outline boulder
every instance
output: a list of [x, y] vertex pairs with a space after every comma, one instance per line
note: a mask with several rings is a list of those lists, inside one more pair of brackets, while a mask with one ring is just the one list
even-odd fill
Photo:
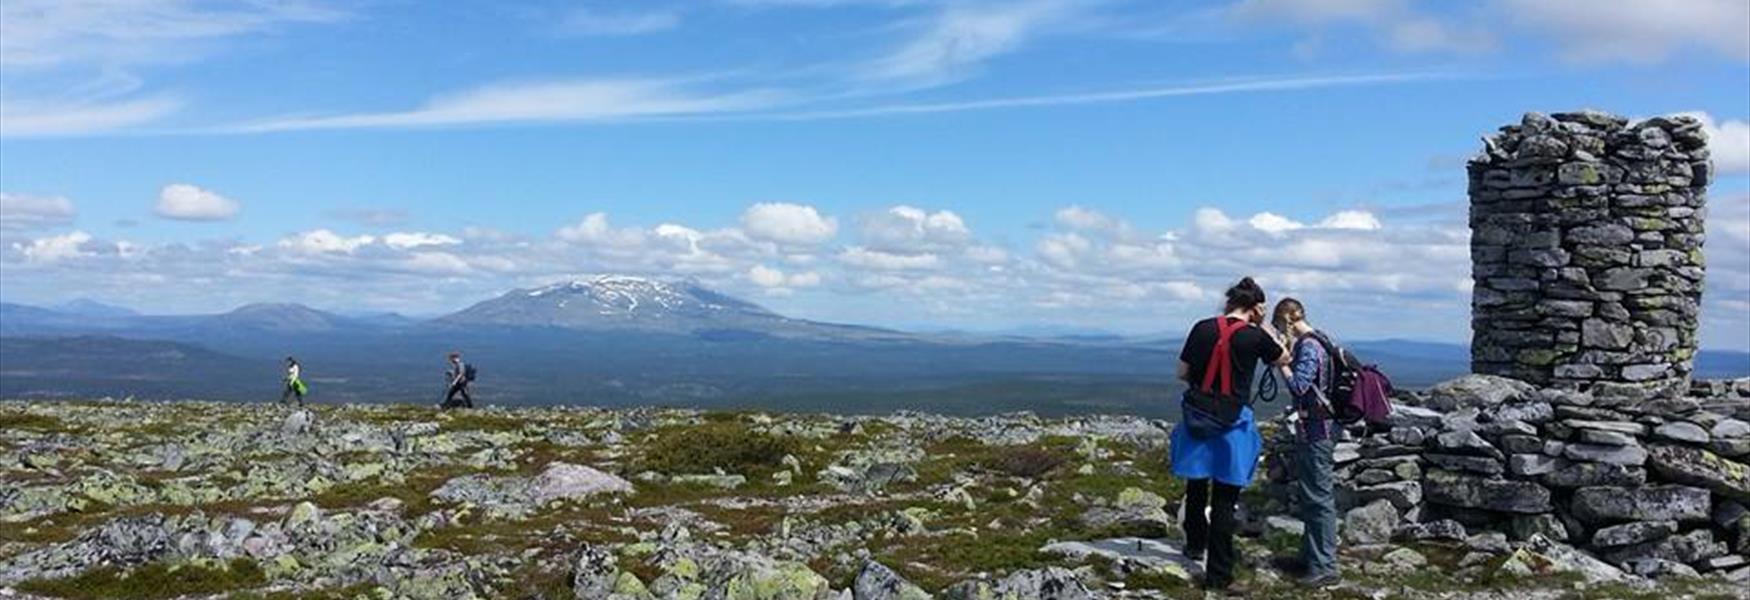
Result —
[[1448, 412], [1465, 407], [1486, 408], [1530, 398], [1536, 391], [1535, 387], [1522, 381], [1492, 375], [1468, 374], [1436, 385], [1428, 390], [1428, 406], [1436, 410]]
[[1451, 454], [1471, 456], [1480, 456], [1498, 459], [1502, 458], [1502, 453], [1474, 432], [1468, 429], [1444, 432], [1435, 437], [1434, 447]]
[[1640, 446], [1628, 445], [1606, 445], [1586, 443], [1570, 443], [1565, 446], [1563, 455], [1574, 461], [1591, 462], [1627, 466], [1639, 466], [1645, 463], [1647, 456], [1646, 450]]
[[601, 494], [633, 493], [633, 484], [619, 477], [590, 467], [561, 462], [553, 462], [540, 474], [531, 480], [527, 492], [529, 499], [537, 504], [562, 499], [579, 499]]
[[1591, 583], [1618, 582], [1628, 579], [1627, 575], [1618, 568], [1564, 544], [1539, 536], [1533, 536], [1524, 547], [1514, 552], [1500, 567], [1502, 571], [1521, 576], [1530, 576], [1561, 573], [1574, 573]]
[[1653, 437], [1666, 440], [1696, 444], [1707, 444], [1711, 439], [1710, 433], [1700, 426], [1686, 421], [1674, 421], [1657, 426], [1652, 433]]
[[1571, 514], [1583, 522], [1590, 524], [1599, 524], [1617, 521], [1674, 521], [1682, 523], [1705, 522], [1709, 517], [1711, 506], [1710, 494], [1704, 489], [1675, 485], [1633, 487], [1597, 486], [1580, 488], [1575, 492], [1571, 501]]
[[857, 600], [930, 600], [932, 596], [914, 584], [908, 581], [887, 567], [875, 561], [868, 561], [856, 577], [852, 586], [852, 599]]
[[1677, 523], [1673, 521], [1642, 521], [1601, 528], [1594, 532], [1591, 545], [1598, 547], [1617, 547], [1659, 540], [1678, 531]]
[[1349, 543], [1363, 545], [1383, 543], [1390, 540], [1400, 521], [1400, 515], [1390, 502], [1385, 500], [1376, 500], [1366, 505], [1352, 509], [1346, 514], [1340, 528], [1342, 537]]
[[1750, 502], [1750, 467], [1738, 462], [1720, 457], [1707, 450], [1688, 446], [1668, 445], [1654, 445], [1649, 451], [1648, 466], [1652, 472], [1669, 481], [1706, 488], [1722, 496], [1742, 502]]
[[1393, 538], [1409, 541], [1463, 541], [1469, 536], [1463, 524], [1449, 518], [1425, 523], [1411, 523], [1401, 526], [1395, 534]]
[[1629, 467], [1620, 465], [1601, 463], [1582, 462], [1569, 464], [1543, 476], [1543, 483], [1552, 487], [1563, 488], [1574, 488], [1592, 486], [1642, 486], [1647, 480], [1645, 470], [1640, 467]]
[[1532, 482], [1500, 480], [1442, 470], [1431, 470], [1425, 475], [1423, 483], [1424, 496], [1432, 503], [1458, 507], [1527, 514], [1547, 512], [1552, 509], [1550, 491]]
[[1657, 559], [1686, 564], [1695, 563], [1727, 554], [1728, 551], [1724, 543], [1715, 541], [1711, 531], [1707, 529], [1697, 529], [1684, 534], [1667, 536], [1659, 539], [1626, 547], [1606, 553], [1602, 558], [1613, 563], [1620, 564], [1639, 559]]

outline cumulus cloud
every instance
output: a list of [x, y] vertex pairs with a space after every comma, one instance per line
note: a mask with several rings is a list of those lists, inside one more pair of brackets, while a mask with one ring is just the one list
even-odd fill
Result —
[[861, 226], [861, 236], [867, 246], [879, 250], [900, 253], [921, 253], [961, 247], [971, 241], [972, 233], [960, 216], [946, 209], [932, 212], [910, 206], [900, 205], [863, 219]]
[[280, 248], [302, 254], [312, 255], [331, 254], [350, 254], [365, 246], [375, 243], [377, 238], [368, 234], [350, 237], [344, 236], [327, 229], [318, 229], [297, 234], [283, 239], [277, 243]]
[[842, 251], [838, 257], [840, 262], [855, 267], [877, 270], [902, 270], [931, 269], [942, 263], [940, 257], [934, 254], [899, 254], [853, 246]]
[[404, 250], [428, 246], [443, 246], [460, 244], [462, 240], [448, 235], [423, 232], [398, 232], [388, 234], [383, 237], [383, 242], [390, 247], [400, 250]]
[[178, 183], [164, 186], [161, 190], [153, 212], [157, 215], [169, 219], [189, 221], [219, 221], [233, 219], [241, 211], [241, 203], [208, 190], [189, 184]]
[[812, 206], [788, 203], [759, 203], [748, 208], [741, 217], [741, 223], [744, 231], [753, 238], [784, 244], [803, 246], [820, 244], [830, 240], [836, 235], [838, 228], [836, 219], [822, 215]]
[[35, 196], [0, 192], [0, 231], [18, 231], [42, 229], [67, 225], [71, 223], [77, 211], [71, 199], [60, 196]]
[[746, 276], [749, 281], [762, 288], [775, 289], [801, 288], [818, 286], [822, 280], [819, 274], [811, 271], [787, 274], [782, 270], [761, 264], [756, 264], [748, 269]]
[[1686, 113], [1700, 120], [1709, 140], [1708, 146], [1716, 168], [1722, 174], [1741, 174], [1750, 173], [1750, 122], [1735, 119], [1717, 120], [1709, 113], [1697, 111]]
[[86, 247], [93, 240], [92, 236], [82, 231], [74, 231], [64, 234], [40, 238], [21, 243], [14, 243], [14, 248], [20, 252], [26, 260], [31, 262], [50, 263], [65, 259], [93, 255]]

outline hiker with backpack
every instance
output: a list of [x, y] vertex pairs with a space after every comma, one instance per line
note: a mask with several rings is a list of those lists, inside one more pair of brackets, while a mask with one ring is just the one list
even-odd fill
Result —
[[1328, 338], [1309, 323], [1303, 303], [1293, 298], [1283, 298], [1274, 308], [1272, 321], [1273, 327], [1292, 342], [1291, 362], [1282, 371], [1293, 402], [1294, 453], [1292, 458], [1300, 516], [1304, 526], [1299, 558], [1300, 583], [1314, 587], [1326, 587], [1338, 583], [1336, 506], [1333, 483], [1333, 448], [1340, 431], [1331, 401], [1335, 380], [1332, 353], [1327, 350]]
[[307, 387], [301, 378], [301, 366], [293, 356], [286, 356], [286, 374], [283, 380], [284, 385], [280, 403], [290, 405], [294, 397], [299, 408], [304, 405], [304, 397], [307, 392]]
[[1195, 323], [1180, 354], [1177, 376], [1190, 385], [1181, 402], [1183, 417], [1171, 433], [1170, 458], [1174, 475], [1186, 480], [1183, 526], [1187, 536], [1185, 554], [1196, 561], [1207, 557], [1203, 588], [1222, 591], [1232, 585], [1237, 554], [1234, 547], [1235, 511], [1240, 491], [1250, 483], [1263, 445], [1250, 404], [1250, 392], [1258, 362], [1286, 365], [1289, 354], [1275, 336], [1262, 327], [1266, 308], [1265, 292], [1248, 276], [1227, 290], [1224, 314]]
[[[441, 408], [446, 409], [458, 407], [473, 408], [469, 387], [475, 378], [475, 368], [471, 365], [464, 363], [460, 352], [450, 352], [448, 358], [450, 368], [445, 372], [449, 382], [446, 396]], [[460, 403], [456, 402], [456, 397], [459, 393], [461, 397]]]

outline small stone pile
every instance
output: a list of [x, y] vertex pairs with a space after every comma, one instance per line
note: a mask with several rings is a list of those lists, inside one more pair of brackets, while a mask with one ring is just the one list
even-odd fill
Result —
[[[1400, 394], [1389, 428], [1353, 435], [1335, 446], [1336, 488], [1343, 540], [1350, 545], [1439, 541], [1465, 545], [1481, 560], [1498, 554], [1525, 553], [1518, 564], [1547, 564], [1550, 555], [1578, 556], [1588, 577], [1612, 581], [1633, 575], [1656, 577], [1718, 572], [1734, 581], [1750, 581], [1750, 393], [1750, 380], [1695, 382], [1687, 396], [1642, 402], [1560, 388], [1538, 388], [1520, 381], [1489, 375], [1468, 375], [1420, 392]], [[1286, 415], [1276, 420], [1266, 459], [1268, 498], [1264, 513], [1298, 515], [1293, 497], [1292, 428]]]
[[1587, 389], [1595, 385], [1615, 393], [1642, 397], [1682, 395], [1697, 346], [1696, 324], [1704, 273], [1702, 250], [1705, 191], [1713, 173], [1700, 121], [1690, 116], [1659, 117], [1636, 122], [1604, 113], [1587, 111], [1549, 115], [1528, 112], [1521, 121], [1484, 140], [1484, 151], [1468, 164], [1473, 272], [1473, 372], [1511, 377], [1538, 384]]

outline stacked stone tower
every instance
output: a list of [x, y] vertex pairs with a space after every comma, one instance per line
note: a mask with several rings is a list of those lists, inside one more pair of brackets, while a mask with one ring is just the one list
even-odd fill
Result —
[[1547, 115], [1532, 112], [1484, 140], [1484, 151], [1468, 164], [1473, 288], [1473, 372], [1511, 377], [1541, 384], [1641, 397], [1681, 394], [1686, 389], [1697, 344], [1697, 326], [1704, 271], [1702, 249], [1705, 194], [1713, 170], [1700, 121], [1688, 116], [1663, 117], [1632, 123], [1618, 116], [1588, 111]]

